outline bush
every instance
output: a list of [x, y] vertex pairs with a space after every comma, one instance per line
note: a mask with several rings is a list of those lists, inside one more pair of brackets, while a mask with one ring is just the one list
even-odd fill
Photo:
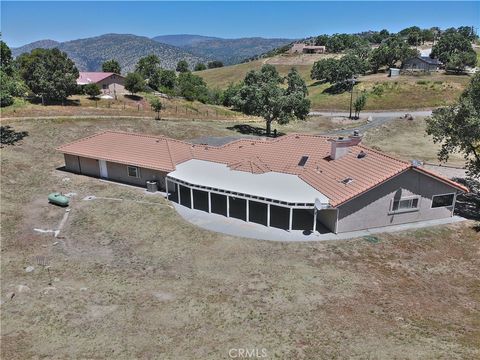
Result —
[[0, 107], [4, 107], [12, 105], [14, 101], [14, 99], [9, 93], [2, 89], [0, 92]]
[[95, 98], [101, 94], [101, 91], [98, 85], [94, 83], [91, 83], [84, 86], [84, 90], [85, 94], [89, 95], [91, 98]]
[[376, 85], [372, 90], [372, 92], [371, 93], [376, 96], [382, 96], [384, 93], [384, 87], [381, 85]]

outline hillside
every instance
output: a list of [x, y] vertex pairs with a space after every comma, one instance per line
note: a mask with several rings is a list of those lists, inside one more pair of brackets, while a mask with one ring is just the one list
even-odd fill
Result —
[[[468, 83], [470, 77], [466, 75], [446, 75], [440, 72], [429, 75], [389, 77], [384, 73], [361, 76], [355, 88], [354, 98], [360, 92], [365, 91], [368, 97], [365, 110], [419, 109], [430, 108], [447, 105], [455, 101]], [[268, 58], [256, 60], [245, 63], [197, 72], [207, 83], [210, 87], [224, 89], [231, 83], [241, 81], [249, 70], [259, 70], [262, 65], [267, 63], [275, 66], [281, 75], [285, 76], [292, 67], [296, 68], [307, 83], [312, 110], [348, 110], [350, 97], [348, 92], [340, 94], [332, 94], [327, 91], [331, 84], [320, 83], [310, 78], [310, 73], [314, 60], [332, 55], [311, 55], [310, 61], [307, 55], [279, 55]]]
[[199, 42], [203, 42], [213, 40], [218, 40], [221, 38], [215, 37], [211, 37], [199, 35], [181, 34], [177, 34], [173, 35], [162, 35], [154, 37], [151, 39], [162, 43], [179, 47], [188, 46]]
[[28, 51], [37, 47], [57, 47], [61, 50], [66, 52], [75, 63], [80, 71], [99, 71], [103, 62], [110, 59], [115, 59], [121, 64], [123, 74], [134, 70], [135, 65], [141, 57], [151, 54], [157, 55], [160, 59], [162, 67], [169, 69], [174, 69], [178, 61], [184, 59], [192, 66], [197, 63], [206, 61], [202, 57], [196, 56], [180, 48], [158, 42], [148, 38], [129, 34], [107, 34], [101, 36], [53, 44], [47, 43], [48, 46], [42, 46], [43, 42], [38, 42], [38, 45], [29, 44], [19, 48], [12, 49], [13, 56], [17, 56], [23, 52]]
[[195, 55], [211, 60], [219, 60], [228, 65], [237, 64], [247, 59], [267, 52], [292, 42], [291, 39], [262, 38], [258, 37], [231, 39], [226, 39], [196, 35], [166, 35], [153, 38], [154, 40], [165, 43], [177, 46]]
[[23, 53], [29, 52], [34, 49], [39, 48], [43, 48], [48, 49], [58, 47], [61, 43], [54, 40], [47, 39], [45, 40], [41, 40], [33, 42], [17, 48], [11, 48], [12, 54], [15, 57]]

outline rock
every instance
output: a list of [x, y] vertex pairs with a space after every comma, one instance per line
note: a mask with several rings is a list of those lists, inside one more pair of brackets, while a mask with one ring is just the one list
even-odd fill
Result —
[[372, 122], [373, 121], [373, 117], [371, 116], [370, 115], [367, 119], [367, 122]]
[[20, 293], [25, 292], [29, 292], [30, 290], [30, 288], [28, 286], [24, 285], [17, 285], [16, 288], [16, 292]]
[[66, 177], [61, 180], [65, 182], [66, 182], [70, 181], [70, 178]]
[[12, 299], [15, 297], [15, 292], [10, 292], [6, 294], [6, 298], [11, 300]]
[[52, 280], [55, 282], [59, 282], [61, 280], [57, 277], [56, 277]]
[[50, 287], [47, 287], [42, 290], [43, 294], [47, 294], [53, 291], [56, 291], [56, 287], [52, 286], [48, 286]]
[[25, 272], [29, 273], [34, 271], [35, 268], [32, 266], [28, 266], [25, 268]]
[[161, 301], [170, 301], [175, 299], [175, 295], [171, 293], [163, 292], [155, 292], [151, 294], [158, 300]]
[[82, 287], [81, 286], [80, 291], [86, 291], [89, 289], [86, 287]]

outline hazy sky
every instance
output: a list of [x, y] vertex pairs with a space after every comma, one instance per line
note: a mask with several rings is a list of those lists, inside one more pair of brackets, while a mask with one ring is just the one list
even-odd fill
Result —
[[480, 27], [480, 2], [435, 2], [395, 2], [391, 1], [361, 2], [173, 2], [132, 2], [61, 1], [51, 2], [1, 1], [1, 29], [3, 40], [13, 48], [36, 40], [47, 39], [64, 41], [110, 33], [129, 33], [150, 37], [166, 34], [198, 34], [229, 38], [250, 36], [300, 38], [324, 33], [351, 32], [386, 29], [394, 31], [413, 25], [424, 27], [438, 26], [442, 28], [465, 25]]

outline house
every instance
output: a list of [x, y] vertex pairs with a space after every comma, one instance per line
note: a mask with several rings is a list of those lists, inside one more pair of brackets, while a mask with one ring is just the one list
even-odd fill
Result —
[[293, 45], [289, 52], [293, 54], [295, 53], [316, 54], [321, 54], [326, 52], [326, 47], [324, 46], [319, 46], [307, 45], [304, 43], [295, 43], [297, 44], [293, 44]]
[[124, 87], [125, 78], [121, 75], [110, 72], [80, 72], [77, 81], [77, 85], [84, 85], [94, 83], [98, 85], [104, 95], [110, 95], [116, 97], [117, 94], [121, 94], [126, 93], [125, 86]]
[[452, 217], [457, 194], [469, 190], [463, 186], [424, 169], [362, 145], [362, 137], [356, 132], [349, 137], [341, 138], [296, 134], [263, 140], [241, 139], [219, 146], [199, 145], [164, 137], [121, 132], [107, 131], [61, 146], [57, 150], [64, 154], [65, 169], [72, 172], [142, 186], [148, 181], [155, 181], [166, 192], [169, 200], [190, 208], [287, 230], [303, 230], [324, 229], [335, 233]]
[[428, 56], [418, 56], [405, 60], [402, 66], [402, 72], [427, 72], [438, 71], [442, 63], [437, 59], [433, 59]]

